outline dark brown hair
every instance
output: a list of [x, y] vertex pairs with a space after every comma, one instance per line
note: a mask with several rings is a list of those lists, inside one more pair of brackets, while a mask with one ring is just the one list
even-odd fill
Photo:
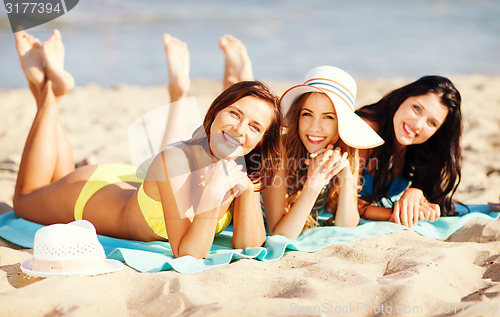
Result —
[[424, 143], [408, 146], [405, 154], [403, 170], [403, 176], [410, 180], [413, 187], [422, 190], [427, 200], [440, 206], [442, 215], [453, 215], [457, 213], [451, 200], [461, 180], [461, 165], [462, 161], [460, 143], [462, 129], [461, 100], [460, 93], [449, 79], [439, 76], [424, 76], [416, 81], [393, 91], [386, 95], [377, 103], [365, 106], [356, 111], [359, 116], [377, 123], [379, 127], [378, 133], [386, 141], [383, 145], [374, 149], [369, 159], [376, 159], [378, 168], [373, 173], [374, 178], [373, 193], [364, 199], [369, 203], [379, 201], [384, 197], [389, 198], [388, 191], [393, 180], [392, 162], [395, 151], [395, 142], [393, 119], [394, 115], [404, 101], [410, 97], [421, 96], [432, 93], [438, 97], [442, 105], [446, 106], [449, 110], [444, 122], [436, 132]]

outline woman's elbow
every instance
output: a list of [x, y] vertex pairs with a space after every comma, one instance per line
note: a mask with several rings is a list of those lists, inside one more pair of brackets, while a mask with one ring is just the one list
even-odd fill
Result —
[[243, 240], [237, 239], [233, 239], [233, 247], [236, 249], [244, 249], [254, 247], [260, 247], [265, 243], [266, 239], [266, 235], [265, 233], [254, 236], [250, 239]]
[[289, 233], [286, 226], [284, 226], [282, 222], [278, 222], [273, 226], [272, 226], [268, 223], [267, 229], [269, 234], [269, 235], [273, 236], [276, 235], [280, 235], [284, 236], [288, 238], [291, 238], [287, 236], [289, 235]]
[[340, 225], [338, 226], [345, 227], [355, 227], [359, 225], [359, 220], [357, 221], [348, 222], [342, 225]]
[[359, 225], [360, 219], [361, 218], [357, 217], [355, 218], [342, 221], [334, 221], [334, 226], [343, 227], [355, 227]]
[[286, 230], [280, 230], [280, 228], [278, 228], [272, 232], [271, 235], [280, 235], [285, 237], [290, 240], [295, 240], [299, 237], [302, 232], [297, 232]]
[[207, 256], [208, 252], [208, 251], [197, 250], [190, 248], [179, 247], [178, 251], [175, 254], [174, 252], [174, 257], [176, 258], [184, 256], [191, 256], [197, 259], [203, 259]]

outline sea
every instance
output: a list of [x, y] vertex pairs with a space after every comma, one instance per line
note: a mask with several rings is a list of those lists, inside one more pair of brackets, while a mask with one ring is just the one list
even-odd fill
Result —
[[[475, 74], [500, 75], [500, 0], [312, 0], [308, 1], [266, 0], [243, 1], [239, 0], [187, 0], [181, 1], [159, 0], [80, 0], [74, 8], [59, 18], [27, 31], [44, 41], [55, 28], [61, 30], [66, 51], [66, 67], [74, 76], [78, 85], [94, 83], [107, 88], [122, 85], [163, 85], [167, 83], [167, 68], [162, 39], [163, 33], [169, 33], [187, 43], [190, 51], [192, 78], [222, 79], [224, 60], [218, 44], [219, 37], [225, 34], [232, 34], [244, 43], [252, 60], [255, 78], [264, 80], [300, 81], [309, 68], [320, 65], [335, 65], [351, 73], [355, 78], [402, 77], [417, 78], [424, 75], [437, 74], [446, 76]], [[5, 6], [0, 5], [0, 89], [25, 88], [27, 84], [20, 67]]]

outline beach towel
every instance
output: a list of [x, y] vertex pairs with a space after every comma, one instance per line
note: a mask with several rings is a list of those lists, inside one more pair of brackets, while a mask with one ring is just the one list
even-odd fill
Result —
[[[199, 259], [189, 256], [174, 258], [169, 242], [143, 242], [119, 239], [98, 235], [99, 240], [103, 246], [108, 258], [120, 260], [130, 267], [140, 272], [156, 272], [168, 270], [174, 270], [181, 273], [194, 273], [228, 264], [239, 259], [256, 259], [264, 262], [273, 261], [281, 258], [288, 251], [296, 251], [313, 252], [333, 244], [378, 236], [402, 230], [412, 230], [424, 236], [435, 239], [445, 239], [463, 226], [469, 219], [495, 220], [499, 218], [499, 213], [493, 211], [486, 205], [468, 205], [468, 209], [460, 205], [456, 205], [459, 216], [451, 217], [442, 217], [433, 223], [422, 221], [411, 229], [391, 222], [371, 221], [362, 220], [359, 226], [353, 228], [337, 227], [318, 227], [308, 230], [299, 236], [297, 240], [291, 240], [279, 235], [273, 236], [268, 236], [263, 247], [248, 248], [244, 250], [232, 248], [232, 225], [215, 237], [213, 246], [205, 259]], [[0, 237], [20, 246], [33, 249], [34, 236], [36, 232], [42, 225], [18, 218], [12, 210], [0, 216]]]

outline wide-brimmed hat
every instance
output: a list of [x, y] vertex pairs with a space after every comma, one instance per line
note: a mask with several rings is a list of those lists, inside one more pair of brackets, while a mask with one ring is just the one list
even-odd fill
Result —
[[332, 102], [335, 108], [337, 115], [338, 128], [340, 137], [348, 146], [361, 149], [375, 147], [384, 143], [383, 139], [365, 122], [358, 116], [354, 113], [357, 88], [356, 82], [348, 73], [336, 67], [330, 66], [319, 66], [310, 70], [305, 76], [304, 83], [290, 88], [282, 96], [280, 101], [283, 112], [286, 115], [292, 104], [302, 95], [309, 92], [320, 92], [326, 94]]
[[123, 263], [117, 260], [110, 259], [106, 259], [105, 253], [103, 247], [98, 240], [94, 226], [89, 222], [85, 220], [79, 220], [66, 224], [55, 224], [44, 227], [35, 232], [33, 257], [22, 262], [21, 269], [26, 274], [37, 277], [46, 277], [72, 275], [90, 276], [109, 273], [117, 271], [124, 267]]

